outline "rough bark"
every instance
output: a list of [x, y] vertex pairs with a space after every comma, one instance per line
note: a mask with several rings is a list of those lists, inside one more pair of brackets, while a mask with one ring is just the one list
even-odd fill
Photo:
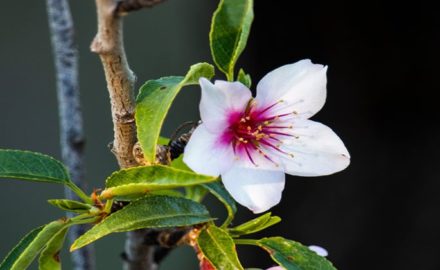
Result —
[[[122, 16], [129, 11], [136, 10], [143, 7], [151, 7], [155, 4], [162, 1], [136, 1], [128, 0], [124, 1], [106, 0], [96, 0], [98, 23], [98, 31], [91, 45], [91, 50], [99, 55], [104, 69], [111, 105], [112, 117], [114, 128], [114, 140], [112, 144], [112, 151], [115, 155], [119, 165], [122, 168], [134, 167], [139, 165], [136, 160], [133, 154], [133, 149], [136, 142], [136, 127], [134, 117], [135, 106], [134, 95], [134, 91], [135, 77], [128, 64], [124, 48], [123, 39], [123, 25]], [[126, 270], [149, 270], [156, 269], [157, 265], [154, 262], [154, 246], [146, 245], [144, 240], [147, 230], [136, 230], [138, 231], [128, 232], [125, 247], [123, 267]]]
[[136, 142], [136, 128], [134, 118], [135, 103], [134, 100], [134, 90], [135, 77], [128, 64], [123, 43], [123, 37], [122, 18], [115, 11], [118, 3], [113, 0], [96, 0], [98, 19], [98, 32], [91, 46], [91, 50], [99, 55], [103, 66], [107, 83], [107, 87], [110, 97], [113, 124], [114, 126], [114, 138], [112, 150], [121, 168], [133, 167], [138, 165], [135, 160], [132, 153], [133, 147]]
[[[56, 70], [57, 86], [57, 92], [59, 107], [60, 131], [60, 141], [63, 161], [68, 168], [73, 182], [82, 189], [84, 185], [84, 146], [85, 142], [83, 128], [83, 123], [80, 105], [78, 75], [78, 55], [74, 40], [74, 29], [69, 7], [67, 0], [47, 0], [47, 10]], [[91, 245], [72, 253], [73, 268], [76, 270], [94, 270], [94, 253], [93, 246]], [[86, 231], [85, 225], [79, 225], [71, 228], [69, 232], [69, 237], [71, 243]], [[66, 198], [78, 200], [79, 199], [69, 188], [65, 188]]]

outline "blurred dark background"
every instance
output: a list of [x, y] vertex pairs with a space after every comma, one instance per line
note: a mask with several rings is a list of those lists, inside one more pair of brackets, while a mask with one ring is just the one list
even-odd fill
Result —
[[[365, 2], [331, 1], [255, 1], [256, 17], [247, 48], [238, 65], [251, 74], [255, 85], [266, 73], [279, 66], [305, 58], [328, 65], [328, 99], [324, 108], [314, 119], [332, 127], [345, 142], [352, 156], [352, 163], [348, 169], [336, 175], [313, 179], [289, 177], [282, 201], [272, 212], [284, 218], [283, 222], [260, 235], [281, 235], [304, 243], [323, 246], [330, 252], [329, 258], [340, 269], [414, 269], [433, 270], [440, 269], [438, 257], [440, 237], [439, 205], [440, 173], [438, 169], [440, 144], [439, 115], [437, 102], [440, 40], [438, 9], [426, 1], [411, 2], [377, 1]], [[3, 2], [0, 12], [0, 147], [33, 150], [59, 157], [57, 108], [53, 64], [44, 1]], [[145, 80], [167, 75], [183, 75], [191, 64], [202, 61], [211, 61], [208, 42], [210, 17], [218, 1], [194, 0], [169, 0], [156, 8], [131, 14], [126, 19], [126, 47], [130, 63], [139, 78], [138, 86]], [[87, 172], [89, 191], [94, 187], [101, 187], [106, 176], [116, 169], [115, 160], [105, 145], [112, 140], [110, 110], [103, 74], [99, 60], [88, 48], [96, 30], [94, 2], [81, 0], [71, 2], [80, 54], [80, 81], [87, 139]], [[63, 214], [47, 204], [46, 199], [63, 197], [62, 187], [43, 184], [0, 181], [0, 257], [4, 257], [23, 235], [33, 228]], [[180, 94], [167, 120], [164, 134], [169, 135], [181, 122], [198, 118], [199, 90], [189, 87]], [[99, 269], [120, 269], [119, 253], [122, 249], [124, 234], [108, 236], [96, 243]], [[161, 269], [197, 269], [197, 263], [190, 249], [178, 249], [167, 259]], [[251, 248], [239, 248], [243, 264], [247, 267], [267, 267], [272, 264], [264, 252]], [[240, 208], [237, 224], [253, 216], [246, 209]], [[223, 216], [223, 208], [214, 200], [209, 200], [210, 208]]]

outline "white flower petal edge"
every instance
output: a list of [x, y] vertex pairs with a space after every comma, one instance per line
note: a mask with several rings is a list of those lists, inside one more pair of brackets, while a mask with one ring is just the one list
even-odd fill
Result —
[[183, 161], [193, 170], [198, 173], [215, 176], [218, 176], [232, 166], [234, 156], [232, 151], [232, 147], [216, 143], [219, 135], [209, 132], [205, 125], [206, 124], [200, 124], [193, 133], [190, 140], [186, 146]]
[[242, 110], [246, 107], [247, 103], [252, 97], [251, 91], [239, 82], [231, 82], [217, 81], [213, 84], [205, 78], [201, 78], [199, 82], [202, 90], [200, 106], [199, 106], [201, 118], [205, 124], [207, 129], [215, 133], [223, 131], [228, 125], [228, 111], [233, 110]]
[[235, 166], [222, 175], [222, 180], [226, 188], [235, 200], [239, 203], [245, 206], [255, 213], [255, 214], [263, 212], [279, 203], [281, 199], [282, 192], [285, 186], [285, 174], [281, 171], [275, 171], [257, 170], [239, 167]]
[[323, 257], [327, 257], [328, 255], [328, 251], [322, 247], [314, 245], [310, 245], [308, 248], [316, 253], [320, 256]]
[[326, 88], [327, 80], [326, 75], [327, 67], [319, 64], [313, 64], [310, 60], [306, 59], [297, 62], [293, 64], [285, 65], [270, 72], [261, 79], [257, 86], [257, 90], [256, 101], [259, 106], [268, 106], [281, 100], [285, 102], [285, 111], [279, 111], [282, 113], [296, 111], [297, 115], [305, 118], [309, 118], [318, 112], [324, 105], [326, 98]]
[[293, 153], [293, 157], [286, 155], [282, 155], [283, 161], [283, 168], [287, 174], [302, 176], [320, 176], [332, 174], [340, 171], [346, 168], [350, 162], [350, 156], [342, 140], [328, 127], [320, 123], [309, 120], [300, 120], [294, 122], [293, 137], [285, 141], [280, 147], [285, 152]]

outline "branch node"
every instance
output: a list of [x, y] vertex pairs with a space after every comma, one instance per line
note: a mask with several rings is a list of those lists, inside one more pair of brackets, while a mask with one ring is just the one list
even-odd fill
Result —
[[115, 113], [115, 116], [116, 120], [118, 123], [126, 125], [135, 123], [134, 113], [132, 112], [124, 112], [122, 113]]

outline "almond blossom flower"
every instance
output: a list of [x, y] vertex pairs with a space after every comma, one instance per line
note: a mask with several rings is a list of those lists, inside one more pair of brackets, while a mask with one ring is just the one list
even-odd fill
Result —
[[328, 126], [307, 119], [315, 114], [323, 107], [326, 97], [326, 75], [327, 67], [313, 63], [309, 60], [302, 60], [293, 64], [283, 66], [267, 74], [257, 85], [256, 97], [253, 98], [250, 90], [239, 82], [229, 82], [218, 80], [213, 84], [205, 78], [200, 79], [202, 94], [200, 105], [202, 124], [197, 127], [185, 149], [184, 162], [193, 170], [198, 173], [221, 177], [225, 187], [237, 202], [247, 207], [255, 213], [264, 212], [279, 203], [285, 184], [285, 173], [300, 176], [317, 176], [333, 174], [346, 168], [350, 162], [350, 156], [342, 141]]

